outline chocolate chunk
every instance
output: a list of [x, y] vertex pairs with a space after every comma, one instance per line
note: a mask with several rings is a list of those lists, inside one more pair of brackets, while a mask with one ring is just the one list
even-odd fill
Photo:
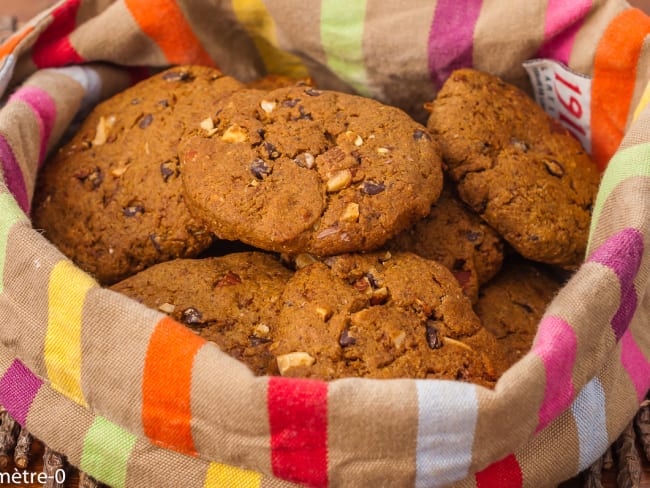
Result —
[[435, 326], [436, 322], [431, 320], [428, 320], [425, 326], [426, 330], [426, 337], [427, 343], [431, 349], [435, 350], [440, 348], [444, 345], [439, 335], [439, 329]]
[[172, 82], [181, 81], [191, 81], [192, 77], [190, 73], [186, 71], [171, 71], [173, 72], [168, 72], [162, 75], [162, 79], [166, 81]]
[[346, 347], [351, 346], [356, 344], [356, 339], [353, 337], [349, 335], [349, 332], [347, 328], [342, 331], [342, 332], [339, 338], [339, 345], [342, 347]]
[[186, 324], [192, 326], [198, 326], [202, 323], [203, 317], [201, 312], [193, 307], [189, 307], [182, 312], [182, 321]]
[[249, 337], [249, 342], [251, 346], [256, 347], [260, 345], [265, 344], [272, 342], [273, 341], [269, 338], [265, 338], [252, 335], [250, 336]]
[[300, 101], [299, 97], [294, 99], [291, 99], [283, 101], [282, 104], [283, 106], [292, 108], [296, 106]]
[[266, 177], [271, 174], [272, 170], [262, 159], [255, 159], [251, 164], [249, 168], [251, 172], [258, 180], [262, 180]]
[[564, 167], [556, 160], [545, 160], [544, 163], [546, 169], [549, 174], [558, 178], [562, 177], [565, 173]]
[[160, 172], [165, 183], [171, 177], [175, 175], [177, 165], [175, 161], [171, 160], [168, 160], [160, 164]]
[[160, 239], [155, 233], [151, 233], [153, 234], [149, 234], [149, 238], [157, 252], [161, 252]]
[[471, 231], [471, 230], [466, 232], [465, 236], [469, 242], [475, 242], [481, 238], [482, 234], [481, 232]]
[[309, 95], [310, 96], [320, 96], [321, 94], [322, 93], [318, 90], [311, 88], [309, 88], [305, 90], [305, 94]]
[[413, 134], [414, 141], [415, 140], [419, 140], [423, 139], [429, 141], [427, 140], [431, 140], [430, 136], [427, 132], [420, 129], [416, 129]]
[[268, 156], [271, 160], [273, 160], [277, 159], [280, 155], [280, 154], [277, 150], [274, 145], [269, 142], [265, 141], [262, 145], [266, 151]]
[[123, 215], [127, 217], [132, 217], [138, 214], [144, 214], [145, 210], [143, 206], [138, 204], [134, 204], [126, 207], [123, 210]]
[[379, 183], [371, 181], [366, 181], [362, 184], [361, 191], [368, 195], [375, 195], [380, 193], [385, 190], [385, 185], [379, 181]]
[[144, 129], [148, 127], [152, 123], [153, 119], [153, 115], [151, 114], [146, 114], [140, 121], [138, 125], [141, 129]]

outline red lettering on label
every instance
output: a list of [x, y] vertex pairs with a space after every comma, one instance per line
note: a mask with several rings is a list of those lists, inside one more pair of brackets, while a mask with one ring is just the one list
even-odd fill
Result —
[[573, 84], [569, 82], [561, 76], [556, 72], [555, 73], [555, 79], [559, 81], [566, 86], [578, 94], [582, 94], [578, 85]]

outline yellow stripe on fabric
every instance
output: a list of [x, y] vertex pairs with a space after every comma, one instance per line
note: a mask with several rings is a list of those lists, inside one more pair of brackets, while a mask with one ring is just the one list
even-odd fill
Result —
[[646, 143], [633, 146], [617, 151], [609, 163], [601, 182], [592, 215], [589, 238], [590, 244], [605, 202], [616, 186], [628, 178], [638, 176], [650, 176], [650, 143]]
[[89, 290], [98, 285], [93, 279], [74, 266], [70, 261], [62, 260], [55, 265], [50, 275], [48, 291], [48, 326], [45, 339], [44, 358], [48, 376], [54, 389], [62, 393], [81, 405], [86, 405], [81, 388], [81, 341], [82, 311], [85, 298]]
[[650, 102], [650, 81], [646, 86], [646, 87], [642, 95], [641, 99], [634, 112], [633, 117], [634, 122], [640, 115], [644, 108], [646, 108]]
[[5, 193], [0, 193], [0, 295], [3, 291], [4, 285], [4, 269], [7, 258], [6, 254], [7, 250], [7, 244], [10, 231], [14, 224], [22, 221], [26, 221], [27, 217], [18, 205], [16, 201], [11, 194]]
[[309, 74], [307, 69], [298, 57], [280, 49], [277, 38], [275, 21], [271, 17], [262, 0], [232, 0], [232, 7], [238, 20], [245, 28], [251, 37], [269, 73], [285, 75], [296, 78], [307, 77]]
[[212, 462], [209, 466], [205, 479], [204, 488], [220, 488], [227, 487], [250, 488], [260, 488], [262, 480], [262, 475], [253, 471], [246, 470], [228, 465]]

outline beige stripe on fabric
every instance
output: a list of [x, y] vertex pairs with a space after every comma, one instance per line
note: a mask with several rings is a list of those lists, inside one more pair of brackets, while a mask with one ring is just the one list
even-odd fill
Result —
[[116, 3], [116, 0], [85, 0], [81, 2], [77, 11], [76, 20], [77, 26], [83, 23], [89, 19], [99, 14], [103, 11], [107, 9], [112, 3]]
[[203, 488], [209, 462], [155, 446], [143, 439], [138, 439], [131, 452], [127, 465], [127, 470], [125, 486], [134, 488], [145, 487], [168, 488]]
[[11, 147], [15, 158], [23, 175], [28, 196], [31, 201], [33, 195], [40, 152], [39, 129], [38, 119], [28, 104], [18, 99], [4, 106], [0, 112], [0, 134], [4, 136], [7, 142]]
[[93, 422], [93, 416], [79, 405], [44, 385], [39, 390], [32, 404], [26, 423], [27, 429], [54, 450], [65, 454], [71, 464], [79, 466], [81, 459], [85, 435]]
[[243, 82], [247, 82], [262, 76], [265, 71], [264, 64], [252, 40], [244, 28], [238, 21], [232, 8], [232, 1], [208, 2], [201, 0], [186, 0], [177, 3], [205, 49], [216, 62], [219, 69], [225, 73]]
[[543, 399], [545, 383], [544, 367], [541, 360], [536, 355], [527, 355], [501, 376], [494, 390], [482, 388], [477, 389], [479, 410], [473, 447], [471, 471], [479, 471], [496, 459], [499, 459], [512, 453], [512, 446], [522, 445], [537, 426], [539, 421], [538, 412]]
[[[211, 460], [250, 469], [254, 466], [256, 470], [271, 474], [270, 431], [266, 400], [267, 378], [255, 378], [245, 365], [228, 356], [212, 344], [208, 344], [199, 350], [195, 357], [192, 373], [191, 389], [192, 435], [196, 450]], [[219, 388], [213, 386], [218, 382]]]
[[[381, 0], [368, 0], [366, 8], [366, 23], [363, 39], [363, 49], [367, 82], [371, 93], [385, 103], [400, 107], [425, 124], [429, 113], [424, 109], [423, 104], [432, 100], [434, 96], [434, 88], [427, 69], [428, 63], [428, 38], [437, 2], [433, 1], [424, 3], [417, 0], [412, 0], [397, 2], [388, 2]], [[386, 42], [386, 33], [390, 33], [391, 42]], [[396, 66], [399, 70], [400, 76], [395, 76]]]
[[504, 2], [496, 0], [484, 0], [475, 28], [474, 33], [473, 63], [476, 69], [489, 72], [503, 78], [530, 93], [530, 85], [528, 76], [521, 63], [526, 60], [534, 57], [544, 39], [544, 22], [546, 6], [543, 2]]
[[[413, 486], [415, 482], [415, 459], [418, 428], [418, 404], [417, 393], [414, 381], [398, 380], [341, 379], [330, 384], [328, 402], [328, 444], [329, 486], [365, 486], [400, 487]], [[353, 412], [361, 412], [363, 417], [372, 418], [374, 422], [359, 422], [359, 417]], [[381, 380], [385, 382], [379, 388]]]
[[89, 290], [83, 307], [81, 337], [82, 364], [81, 375], [81, 384], [85, 399], [95, 412], [135, 434], [144, 436], [141, 413], [142, 409], [142, 385], [145, 360], [149, 339], [155, 326], [162, 316], [161, 313], [147, 308], [137, 302], [115, 292], [99, 288]]
[[[123, 63], [128, 61], [128, 65], [135, 66], [145, 65], [166, 66], [168, 62], [164, 54], [155, 42], [142, 32], [123, 1], [117, 1], [99, 16], [90, 19], [70, 34], [70, 42], [79, 55], [84, 59], [101, 60]], [[111, 25], [110, 29], [105, 26]]]
[[319, 88], [340, 91], [349, 93], [353, 92], [352, 88], [341, 79], [327, 67], [327, 56], [322, 45], [320, 35], [321, 2], [287, 2], [283, 0], [266, 0], [265, 5], [269, 13], [276, 22], [276, 32], [281, 33], [285, 45], [293, 47], [293, 53], [300, 57]]
[[629, 4], [623, 0], [594, 0], [590, 12], [586, 18], [582, 27], [576, 34], [569, 60], [569, 66], [577, 72], [591, 76], [593, 75], [595, 53], [599, 42], [609, 23], [621, 12], [627, 8], [629, 8]]
[[[546, 314], [558, 317], [571, 325], [577, 339], [576, 361], [573, 370], [573, 383], [577, 389], [585, 384], [597, 374], [608, 356], [613, 353], [616, 341], [610, 322], [620, 304], [621, 291], [618, 278], [612, 270], [598, 263], [586, 263], [581, 268], [579, 273], [572, 278], [547, 308]], [[598, 284], [597, 300], [594, 297], [594, 283]]]
[[48, 152], [55, 146], [78, 111], [85, 93], [83, 87], [77, 82], [69, 77], [52, 70], [41, 70], [37, 72], [25, 82], [24, 86], [33, 86], [44, 90], [48, 93], [55, 103], [56, 111], [56, 119], [49, 138], [47, 147]]
[[17, 224], [11, 230], [7, 244], [7, 257], [4, 270], [4, 292], [0, 297], [0, 324], [2, 324], [2, 336], [4, 343], [14, 348], [16, 353], [32, 370], [36, 374], [42, 377], [48, 377], [44, 359], [44, 345], [48, 322], [48, 284], [51, 271], [63, 256], [57, 251], [38, 233], [33, 231], [28, 224]]
[[538, 434], [521, 450], [515, 453], [521, 469], [524, 481], [523, 488], [537, 488], [555, 486], [569, 477], [578, 470], [580, 448], [579, 443], [578, 430], [570, 410], [563, 413], [560, 418]]
[[286, 481], [276, 478], [266, 476], [262, 478], [259, 488], [299, 488], [305, 485], [299, 485]]

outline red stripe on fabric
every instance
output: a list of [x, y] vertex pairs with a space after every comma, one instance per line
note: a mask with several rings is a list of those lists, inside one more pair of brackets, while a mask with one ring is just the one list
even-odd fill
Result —
[[9, 190], [16, 200], [20, 208], [27, 214], [30, 212], [30, 202], [23, 174], [11, 147], [3, 135], [0, 133], [0, 168], [2, 171], [2, 176]]
[[514, 454], [512, 454], [499, 461], [494, 463], [475, 475], [477, 488], [519, 488], [523, 486], [523, 477], [521, 468]]
[[32, 49], [32, 60], [38, 68], [55, 67], [81, 63], [85, 61], [76, 51], [70, 42], [69, 35], [76, 26], [76, 17], [81, 1], [82, 0], [69, 0], [63, 4], [52, 12], [53, 21], [38, 38]]
[[192, 455], [196, 455], [191, 429], [191, 375], [195, 356], [206, 341], [172, 319], [165, 317], [158, 322], [150, 338], [145, 360], [143, 379], [142, 421], [145, 434], [156, 444]]
[[573, 0], [569, 3], [564, 0], [549, 0], [546, 13], [544, 41], [537, 54], [537, 57], [554, 59], [561, 62], [568, 64], [572, 48], [577, 34], [584, 22], [586, 16], [590, 10], [592, 5], [592, 0]]
[[594, 64], [594, 75], [592, 85], [591, 106], [592, 156], [602, 171], [605, 167], [616, 151], [623, 137], [632, 98], [635, 89], [637, 65], [645, 37], [650, 33], [650, 18], [639, 9], [628, 9], [619, 14], [608, 26], [597, 47]]
[[428, 66], [431, 80], [438, 91], [444, 82], [455, 69], [473, 66], [473, 39], [474, 29], [479, 17], [482, 4], [482, 0], [439, 0], [436, 7], [429, 34], [428, 43]]
[[40, 143], [39, 166], [44, 162], [47, 150], [48, 143], [56, 118], [56, 106], [55, 102], [45, 90], [32, 86], [25, 86], [16, 91], [10, 98], [9, 101], [21, 100], [30, 107], [36, 118], [39, 126], [40, 138]]
[[311, 380], [273, 377], [269, 379], [267, 399], [271, 434], [271, 455], [273, 474], [280, 478], [314, 487], [326, 487], [328, 483], [327, 460], [327, 403], [328, 387], [326, 382]]

